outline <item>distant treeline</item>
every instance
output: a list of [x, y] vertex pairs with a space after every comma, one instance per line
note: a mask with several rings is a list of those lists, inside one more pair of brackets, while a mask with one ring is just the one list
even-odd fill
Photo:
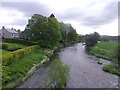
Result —
[[[101, 34], [100, 39], [100, 41], [120, 41], [120, 36], [110, 36], [104, 35], [102, 36]], [[80, 35], [78, 36], [79, 40], [79, 41], [83, 41], [84, 42], [86, 38], [86, 35]]]

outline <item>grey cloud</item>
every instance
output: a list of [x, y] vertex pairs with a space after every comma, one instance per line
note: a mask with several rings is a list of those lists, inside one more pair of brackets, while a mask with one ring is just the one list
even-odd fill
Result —
[[118, 3], [116, 2], [112, 2], [108, 4], [102, 9], [102, 12], [98, 13], [94, 13], [94, 16], [89, 15], [89, 13], [88, 13], [83, 10], [81, 11], [75, 8], [69, 9], [67, 11], [66, 10], [64, 14], [59, 15], [59, 18], [63, 20], [71, 20], [71, 19], [76, 21], [81, 22], [82, 25], [89, 26], [95, 28], [105, 24], [109, 23], [118, 18]]
[[26, 17], [29, 17], [33, 15], [34, 14], [39, 13], [44, 15], [48, 15], [50, 10], [49, 10], [48, 6], [45, 5], [41, 3], [37, 2], [2, 2], [2, 6], [3, 8], [7, 8], [9, 10], [17, 10], [25, 14]]

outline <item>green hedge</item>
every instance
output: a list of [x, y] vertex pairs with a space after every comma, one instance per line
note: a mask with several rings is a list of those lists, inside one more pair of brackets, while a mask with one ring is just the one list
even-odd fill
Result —
[[10, 43], [17, 43], [27, 45], [31, 46], [29, 45], [36, 45], [37, 43], [25, 40], [16, 38], [5, 38], [5, 40], [3, 41]]
[[3, 66], [7, 65], [6, 66], [10, 64], [13, 63], [13, 62], [18, 60], [22, 58], [26, 55], [30, 53], [32, 51], [40, 47], [38, 46], [40, 45], [34, 45], [32, 46], [31, 46], [21, 49], [15, 51], [2, 55], [1, 54], [2, 60], [2, 65], [5, 65]]
[[3, 44], [3, 42], [0, 46], [0, 49], [7, 50], [8, 48], [8, 44]]

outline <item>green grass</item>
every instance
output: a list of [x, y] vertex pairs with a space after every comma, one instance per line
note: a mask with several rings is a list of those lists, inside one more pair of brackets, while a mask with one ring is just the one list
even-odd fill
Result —
[[102, 67], [103, 70], [112, 74], [114, 74], [120, 76], [120, 70], [116, 67], [112, 65], [108, 65], [107, 64], [103, 65], [103, 69]]
[[[18, 48], [22, 48], [27, 47], [27, 45], [23, 45], [18, 43], [12, 43], [0, 42], [0, 46], [2, 44], [8, 44], [8, 49], [15, 48], [15, 47]], [[3, 54], [5, 54], [9, 52], [9, 51], [4, 50], [0, 50], [0, 55]]]
[[12, 43], [0, 42], [0, 44], [4, 43], [2, 44], [8, 44], [8, 49], [15, 47], [19, 48], [23, 48], [28, 46], [27, 45], [23, 45], [18, 43]]
[[96, 46], [100, 48], [108, 51], [112, 51], [117, 47], [118, 43], [119, 42], [114, 41], [110, 41], [108, 42], [101, 42], [96, 45]]
[[9, 52], [9, 51], [4, 50], [0, 50], [0, 55], [3, 54], [5, 54]]
[[91, 48], [90, 53], [98, 57], [104, 58], [110, 60], [111, 60], [111, 56], [113, 52], [118, 46], [118, 42], [112, 41], [108, 41], [110, 42], [100, 42], [95, 45], [95, 46]]
[[[23, 58], [20, 60], [15, 62], [8, 66], [9, 69], [5, 72], [9, 72], [10, 73], [6, 76], [10, 77], [6, 80], [7, 81], [3, 83], [3, 88], [12, 88], [18, 85], [22, 82], [24, 77], [27, 75], [29, 70], [33, 67], [38, 64], [43, 65], [41, 64], [40, 64], [43, 59], [49, 60], [48, 59], [46, 56], [51, 56], [52, 54], [45, 52], [39, 49], [32, 51], [31, 53], [27, 55]], [[36, 67], [41, 67], [39, 66], [38, 66]]]

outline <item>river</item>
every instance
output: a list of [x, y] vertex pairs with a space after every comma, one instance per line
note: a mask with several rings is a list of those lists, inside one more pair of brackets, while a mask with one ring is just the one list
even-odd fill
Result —
[[[70, 67], [70, 78], [69, 82], [68, 82], [66, 87], [69, 88], [117, 88], [118, 86], [118, 76], [114, 75], [111, 74], [103, 71], [102, 69], [102, 65], [97, 64], [98, 61], [102, 62], [104, 64], [110, 64], [110, 61], [105, 60], [100, 58], [98, 58], [92, 55], [87, 54], [83, 45], [81, 44], [83, 43], [79, 43], [72, 46], [65, 48], [61, 49], [59, 53], [58, 54], [58, 58], [59, 58], [66, 64]], [[45, 83], [44, 81], [46, 76], [49, 69], [49, 65], [46, 65], [37, 70], [36, 71], [28, 80], [18, 87], [16, 88], [43, 88], [45, 87]]]

